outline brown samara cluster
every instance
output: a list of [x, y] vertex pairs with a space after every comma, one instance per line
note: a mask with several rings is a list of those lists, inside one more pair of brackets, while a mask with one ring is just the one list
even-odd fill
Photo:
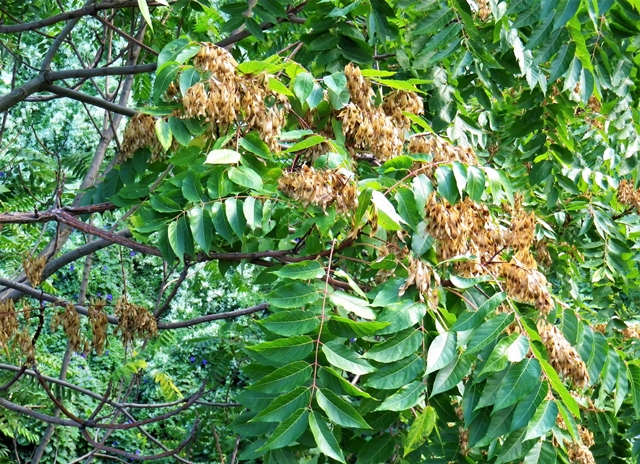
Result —
[[[182, 103], [182, 111], [176, 111], [175, 116], [183, 118], [200, 118], [209, 123], [212, 135], [225, 131], [233, 124], [242, 124], [247, 131], [256, 130], [272, 151], [278, 152], [280, 148], [277, 138], [280, 134], [290, 108], [289, 100], [283, 95], [269, 89], [269, 75], [265, 72], [254, 74], [243, 74], [237, 71], [237, 63], [228, 51], [210, 43], [204, 43], [194, 58], [194, 65], [207, 75], [207, 81], [195, 83], [182, 94], [173, 82], [167, 91], [168, 98]], [[155, 133], [155, 117], [139, 113], [128, 122], [117, 161], [122, 162], [131, 157], [136, 150], [146, 147], [151, 149], [153, 159], [160, 159], [165, 153]]]
[[318, 170], [308, 166], [304, 166], [297, 172], [284, 172], [280, 178], [278, 188], [288, 196], [306, 205], [312, 204], [322, 207], [325, 211], [330, 205], [335, 204], [338, 211], [342, 213], [355, 210], [357, 206], [358, 193], [352, 174], [339, 169]]
[[99, 356], [103, 353], [107, 339], [108, 317], [106, 311], [105, 312], [106, 301], [102, 300], [93, 300], [88, 308], [88, 315], [93, 335], [91, 342], [91, 347]]
[[423, 153], [432, 155], [432, 161], [428, 164], [417, 164], [414, 168], [420, 168], [427, 176], [432, 177], [437, 167], [441, 164], [448, 164], [457, 161], [463, 164], [477, 166], [479, 163], [476, 155], [472, 149], [468, 147], [455, 146], [437, 135], [417, 134], [410, 137], [408, 147], [408, 153], [417, 154]]
[[632, 182], [625, 179], [620, 181], [617, 191], [617, 198], [620, 203], [624, 205], [629, 207], [634, 208], [640, 213], [640, 189], [635, 189]]
[[46, 256], [43, 255], [36, 257], [29, 255], [23, 261], [23, 267], [25, 271], [27, 278], [33, 287], [37, 287], [41, 283], [42, 279], [42, 275], [46, 264]]
[[590, 380], [585, 363], [582, 360], [575, 349], [570, 345], [558, 328], [541, 318], [537, 324], [538, 331], [547, 351], [549, 362], [559, 374], [572, 380], [575, 385], [580, 388], [584, 388], [588, 385]]
[[195, 66], [211, 74], [205, 83], [197, 83], [186, 91], [182, 100], [185, 117], [199, 117], [224, 130], [233, 124], [241, 122], [247, 130], [256, 130], [272, 151], [276, 152], [280, 150], [278, 139], [290, 108], [289, 100], [283, 95], [269, 89], [269, 75], [265, 72], [254, 74], [242, 74], [237, 71], [237, 63], [228, 51], [210, 43], [204, 43], [194, 59]]
[[[567, 457], [572, 464], [595, 464], [596, 462], [589, 448], [594, 445], [594, 437], [592, 432], [582, 425], [578, 425], [580, 440], [580, 442], [564, 440], [567, 450]], [[565, 421], [559, 413], [555, 421], [560, 429], [566, 430], [567, 428]], [[555, 438], [553, 440], [554, 446], [559, 446]]]
[[77, 351], [83, 342], [80, 332], [81, 327], [80, 318], [75, 309], [75, 307], [72, 303], [68, 303], [61, 312], [55, 314], [51, 321], [51, 327], [52, 331], [56, 330], [58, 326], [62, 325], [65, 334], [73, 351]]
[[145, 340], [157, 336], [157, 322], [151, 313], [145, 308], [129, 302], [126, 296], [118, 299], [115, 308], [115, 314], [118, 319], [118, 325], [114, 332], [114, 335], [121, 334], [123, 345], [127, 346], [131, 346], [134, 340], [144, 339]]
[[154, 159], [159, 158], [163, 150], [161, 145], [157, 137], [155, 129], [155, 119], [153, 116], [141, 113], [138, 113], [130, 119], [125, 129], [120, 151], [118, 155], [118, 163], [122, 163], [131, 157], [138, 149], [145, 148], [150, 148]]
[[422, 99], [412, 92], [396, 90], [386, 95], [381, 106], [374, 106], [373, 101], [374, 93], [370, 82], [363, 77], [359, 68], [352, 64], [345, 66], [345, 74], [351, 98], [351, 102], [337, 114], [338, 118], [342, 121], [348, 148], [353, 151], [371, 152], [377, 160], [384, 161], [401, 154], [406, 134], [412, 121], [402, 112], [420, 114], [424, 111]]

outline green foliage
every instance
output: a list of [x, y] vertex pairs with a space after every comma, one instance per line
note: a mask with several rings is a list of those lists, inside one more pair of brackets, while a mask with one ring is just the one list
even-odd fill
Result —
[[[118, 209], [102, 223], [125, 219], [134, 239], [159, 249], [162, 259], [121, 252], [96, 255], [88, 295], [123, 295], [157, 309], [175, 266], [197, 267], [162, 320], [177, 321], [267, 301], [270, 313], [212, 325], [195, 334], [162, 335], [129, 351], [114, 339], [110, 357], [81, 358], [72, 373], [81, 381], [101, 388], [109, 381], [138, 383], [143, 401], [173, 401], [197, 389], [201, 380], [212, 389], [208, 400], [237, 401], [244, 409], [231, 413], [199, 406], [153, 430], [176, 447], [198, 416], [207, 437], [198, 436], [184, 457], [213, 460], [212, 456], [259, 462], [334, 461], [345, 462], [578, 462], [574, 450], [582, 444], [597, 462], [631, 462], [639, 456], [640, 367], [637, 362], [638, 214], [638, 12], [628, 1], [494, 2], [381, 0], [312, 2], [302, 5], [263, 0], [256, 2], [184, 3], [154, 9], [141, 0], [138, 8], [113, 19], [123, 30], [130, 13], [149, 25], [144, 41], [158, 51], [156, 75], [134, 78], [135, 99], [153, 129], [146, 134], [152, 142], [128, 155], [125, 151], [82, 200], [87, 204], [111, 201]], [[66, 186], [76, 189], [89, 158], [78, 142], [58, 166], [28, 145], [1, 155], [0, 200], [7, 209], [31, 211], [34, 201], [50, 206], [64, 169]], [[35, 228], [10, 226], [3, 230], [3, 274], [17, 269], [28, 245], [38, 240]], [[0, 432], [26, 449], [39, 439], [34, 426], [12, 411], [1, 418]], [[80, 283], [80, 266], [59, 269], [48, 286], [69, 301]], [[10, 391], [18, 404], [51, 404], [35, 385]], [[250, 34], [228, 51], [200, 45], [242, 29]], [[114, 433], [123, 450], [154, 450], [145, 437]], [[210, 302], [215, 287], [240, 289], [221, 305]], [[46, 334], [51, 352], [65, 345], [61, 336]], [[90, 415], [92, 402], [74, 402], [74, 412]], [[8, 10], [26, 16], [38, 14], [11, 2]], [[0, 459], [7, 455], [8, 442], [0, 441]], [[38, 362], [55, 365], [42, 355]]]

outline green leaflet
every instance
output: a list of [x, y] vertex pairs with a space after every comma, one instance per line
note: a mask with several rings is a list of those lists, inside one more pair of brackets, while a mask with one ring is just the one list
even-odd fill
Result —
[[[477, 328], [488, 314], [493, 311], [505, 300], [507, 295], [503, 292], [499, 292], [486, 301], [475, 311], [464, 311], [450, 330], [459, 332]], [[469, 284], [469, 287], [477, 284], [479, 278], [465, 279], [463, 280], [456, 276], [451, 276], [451, 282], [459, 288], [469, 288], [461, 286]]]
[[420, 321], [426, 315], [426, 305], [408, 300], [404, 300], [397, 303], [388, 305], [380, 314], [376, 320], [380, 322], [388, 322], [391, 324], [377, 333], [382, 335], [386, 334], [395, 333], [412, 326]]
[[345, 463], [343, 455], [337, 440], [322, 417], [313, 411], [309, 416], [309, 426], [320, 451], [324, 454], [340, 462]]
[[523, 464], [555, 464], [557, 461], [557, 454], [555, 449], [551, 443], [547, 441], [538, 441], [529, 451], [524, 458]]
[[455, 332], [444, 332], [446, 333], [439, 334], [430, 344], [427, 356], [427, 363], [426, 374], [440, 370], [451, 362], [454, 358], [456, 354], [457, 340], [457, 336]]
[[185, 177], [182, 182], [182, 192], [186, 200], [193, 202], [199, 202], [204, 200], [205, 198], [203, 195], [203, 188], [197, 174], [196, 174], [194, 170], [190, 169], [187, 172]]
[[295, 281], [277, 285], [273, 291], [267, 295], [267, 300], [272, 306], [283, 308], [299, 308], [315, 301], [321, 296], [318, 291], [314, 286], [304, 283]]
[[457, 385], [468, 372], [472, 363], [470, 359], [462, 356], [458, 356], [441, 370], [437, 373], [430, 395], [432, 397], [437, 394], [447, 391]]
[[365, 385], [372, 388], [381, 389], [397, 389], [415, 379], [417, 375], [423, 372], [424, 367], [424, 363], [422, 359], [414, 354], [408, 357], [396, 362], [382, 366], [377, 372], [367, 377]]
[[403, 444], [404, 451], [402, 456], [405, 456], [422, 445], [427, 439], [431, 433], [436, 423], [437, 415], [434, 408], [430, 406], [426, 406], [422, 412], [415, 418], [410, 427]]
[[332, 422], [343, 427], [371, 429], [371, 428], [357, 411], [348, 403], [330, 390], [321, 388], [316, 391], [316, 400], [318, 404], [324, 411]]
[[555, 424], [558, 413], [558, 408], [555, 401], [546, 400], [539, 406], [527, 427], [527, 432], [524, 440], [534, 439], [545, 435], [552, 427]]
[[299, 387], [278, 397], [265, 408], [260, 411], [256, 416], [251, 419], [251, 422], [281, 422], [290, 417], [295, 411], [308, 405], [311, 396], [310, 389], [306, 387]]
[[507, 407], [517, 402], [533, 389], [540, 380], [541, 369], [540, 364], [536, 359], [528, 358], [518, 363], [510, 366], [499, 387], [496, 394], [496, 401], [494, 404], [494, 411]]
[[513, 314], [500, 313], [484, 323], [473, 331], [469, 338], [465, 355], [474, 355], [495, 340], [500, 333], [515, 319]]
[[348, 312], [350, 312], [361, 318], [371, 320], [376, 319], [376, 314], [370, 307], [369, 303], [365, 300], [338, 290], [329, 295], [329, 299], [331, 303]]
[[263, 377], [259, 380], [251, 384], [246, 388], [262, 391], [268, 393], [277, 393], [286, 392], [300, 385], [306, 381], [311, 377], [312, 369], [308, 363], [301, 361], [297, 361], [277, 369], [273, 372]]
[[[374, 334], [388, 325], [390, 324], [386, 322], [357, 322], [350, 319], [333, 315], [328, 321], [327, 326], [330, 332], [339, 337], [347, 338], [368, 336]], [[364, 357], [368, 357], [365, 353]]]
[[393, 453], [394, 447], [394, 437], [388, 433], [384, 433], [384, 434], [373, 437], [363, 445], [361, 449], [358, 451], [357, 456], [356, 464], [378, 464], [385, 461]]
[[420, 381], [415, 381], [403, 387], [385, 400], [381, 405], [376, 408], [376, 411], [383, 411], [387, 410], [392, 411], [402, 411], [410, 408], [416, 405], [420, 400], [421, 393], [426, 389], [426, 385]]
[[258, 451], [263, 451], [286, 447], [302, 435], [307, 428], [308, 424], [308, 417], [309, 413], [307, 409], [302, 408], [297, 410], [288, 418], [281, 423], [274, 431], [264, 444]]
[[272, 273], [280, 277], [298, 280], [306, 280], [319, 278], [325, 275], [324, 269], [320, 263], [316, 261], [302, 261], [304, 262], [288, 264], [276, 271], [272, 271]]
[[326, 342], [322, 347], [322, 351], [325, 355], [329, 363], [337, 368], [342, 369], [357, 375], [367, 374], [375, 371], [377, 369], [370, 365], [367, 361], [362, 358], [354, 351], [348, 348], [338, 341]]
[[400, 360], [408, 356], [417, 350], [421, 345], [423, 340], [423, 336], [421, 331], [410, 328], [399, 333], [385, 342], [374, 346], [364, 354], [365, 358], [384, 363], [388, 363]]
[[323, 366], [319, 370], [319, 378], [323, 381], [325, 385], [335, 385], [335, 381], [337, 381], [340, 387], [346, 394], [354, 397], [358, 396], [363, 398], [374, 399], [370, 394], [351, 384], [347, 379], [342, 376], [332, 368]]
[[306, 334], [316, 329], [320, 323], [318, 315], [310, 311], [305, 311], [294, 310], [290, 311], [282, 311], [274, 314], [265, 319], [258, 321], [259, 324], [271, 332], [284, 336], [291, 336], [299, 334]]
[[313, 346], [313, 340], [307, 336], [292, 336], [294, 337], [280, 339], [261, 343], [257, 345], [247, 347], [247, 349], [254, 351], [259, 354], [276, 362], [281, 364], [302, 359], [311, 353]]
[[517, 404], [514, 412], [510, 430], [511, 431], [527, 426], [529, 422], [535, 413], [536, 410], [546, 397], [549, 390], [547, 385], [544, 383], [540, 383]]

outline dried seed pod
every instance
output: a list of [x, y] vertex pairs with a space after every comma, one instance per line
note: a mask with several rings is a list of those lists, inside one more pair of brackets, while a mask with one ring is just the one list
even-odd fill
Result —
[[193, 62], [196, 67], [213, 73], [220, 77], [223, 76], [230, 76], [235, 74], [237, 63], [230, 53], [225, 49], [211, 43], [202, 43], [200, 49], [194, 58]]
[[91, 347], [100, 356], [103, 352], [107, 339], [108, 317], [105, 310], [106, 303], [103, 299], [102, 300], [94, 301], [89, 305], [88, 312], [89, 319], [93, 336], [91, 343]]
[[432, 276], [430, 267], [426, 263], [410, 254], [408, 257], [409, 264], [408, 277], [399, 290], [398, 296], [402, 296], [410, 286], [415, 285], [416, 289], [418, 290], [420, 301], [424, 303], [424, 295], [429, 293], [431, 285], [431, 276]]
[[[635, 324], [627, 325], [627, 326], [622, 332], [623, 337], [626, 339], [632, 339], [630, 338], [639, 339], [640, 337], [640, 324]], [[604, 325], [606, 328], [606, 324], [601, 324]]]
[[18, 329], [18, 323], [14, 304], [13, 300], [9, 299], [0, 303], [0, 348], [6, 348], [9, 342], [15, 335]]
[[135, 340], [141, 339], [145, 340], [157, 336], [157, 322], [150, 312], [145, 308], [129, 302], [125, 296], [117, 300], [115, 308], [115, 314], [118, 319], [118, 325], [114, 332], [114, 335], [121, 334], [123, 345], [130, 347]]
[[67, 337], [72, 350], [77, 352], [82, 342], [80, 334], [80, 319], [78, 313], [77, 313], [73, 304], [70, 303], [65, 306], [64, 311], [56, 313], [52, 319], [51, 324], [51, 328], [54, 332], [58, 326], [62, 325], [63, 331]]
[[33, 345], [31, 336], [29, 332], [28, 328], [25, 327], [22, 331], [15, 333], [12, 340], [12, 344], [13, 348], [17, 350], [19, 354], [25, 358], [25, 364], [33, 364], [35, 361], [35, 348]]
[[345, 68], [344, 73], [347, 79], [347, 84], [351, 98], [351, 101], [357, 106], [365, 110], [369, 110], [372, 106], [371, 102], [374, 95], [371, 85], [363, 76], [359, 67], [350, 63]]
[[33, 287], [37, 287], [41, 282], [42, 274], [44, 270], [46, 263], [46, 256], [42, 255], [34, 258], [33, 256], [29, 255], [23, 261], [23, 266], [26, 275], [29, 281]]
[[549, 362], [559, 374], [572, 380], [574, 384], [580, 388], [586, 387], [590, 380], [586, 366], [575, 349], [569, 343], [557, 328], [543, 319], [540, 319], [537, 324], [538, 329], [541, 339], [547, 350], [548, 358]]
[[382, 107], [386, 115], [392, 118], [401, 131], [402, 135], [411, 128], [411, 120], [402, 113], [407, 112], [415, 114], [422, 114], [424, 111], [423, 101], [416, 93], [400, 90], [395, 90], [384, 96]]
[[432, 160], [427, 166], [423, 166], [422, 163], [418, 163], [415, 168], [422, 168], [427, 175], [432, 178], [438, 165], [443, 164], [448, 164], [457, 161], [469, 165], [478, 165], [478, 160], [473, 150], [468, 147], [455, 146], [438, 136], [432, 135], [418, 134], [410, 137], [408, 148], [409, 153], [423, 153], [432, 155]]
[[158, 156], [163, 153], [162, 147], [157, 138], [155, 127], [155, 117], [146, 114], [138, 113], [130, 119], [125, 129], [120, 151], [118, 155], [117, 162], [122, 163], [128, 159], [140, 148], [149, 148], [154, 156]]
[[279, 189], [288, 196], [307, 205], [311, 204], [319, 206], [325, 209], [334, 203], [338, 211], [342, 213], [353, 211], [357, 208], [358, 193], [352, 174], [347, 171], [338, 169], [324, 170], [316, 170], [312, 167], [304, 166], [297, 172], [284, 172], [279, 180]]

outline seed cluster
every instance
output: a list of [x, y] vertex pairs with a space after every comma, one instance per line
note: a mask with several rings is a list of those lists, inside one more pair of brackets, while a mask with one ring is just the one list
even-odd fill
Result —
[[432, 177], [438, 165], [443, 164], [448, 164], [457, 161], [467, 165], [478, 166], [478, 160], [476, 155], [470, 147], [465, 147], [455, 146], [439, 136], [433, 135], [418, 134], [411, 137], [409, 141], [408, 148], [409, 153], [416, 154], [423, 153], [432, 155], [432, 160], [428, 165], [424, 166], [420, 162], [414, 167], [421, 168], [425, 172], [427, 176]]
[[[594, 445], [594, 437], [592, 432], [582, 425], [578, 425], [580, 438], [580, 442], [564, 440], [564, 442], [567, 447], [567, 455], [571, 463], [578, 464], [595, 464], [595, 460], [589, 448]], [[556, 420], [558, 427], [564, 430], [567, 430], [566, 423], [560, 414], [558, 414]], [[559, 446], [555, 438], [553, 438], [553, 442], [554, 446]]]
[[51, 329], [55, 332], [57, 328], [61, 325], [66, 336], [73, 351], [78, 351], [82, 341], [80, 333], [80, 318], [72, 303], [68, 303], [64, 308], [64, 310], [55, 314], [51, 322]]
[[115, 314], [118, 319], [118, 325], [115, 331], [114, 335], [121, 334], [123, 345], [127, 346], [131, 346], [134, 340], [151, 338], [157, 336], [157, 322], [146, 308], [134, 304], [129, 302], [125, 296], [117, 300], [115, 308]]
[[44, 270], [46, 263], [46, 256], [43, 255], [36, 257], [29, 255], [23, 261], [23, 267], [25, 271], [27, 278], [33, 287], [37, 287], [41, 282], [42, 274]]
[[216, 126], [224, 130], [234, 123], [242, 122], [247, 130], [256, 130], [272, 151], [276, 152], [280, 150], [278, 139], [290, 108], [289, 100], [284, 95], [269, 90], [269, 75], [265, 72], [254, 75], [245, 75], [237, 72], [237, 62], [226, 50], [209, 43], [204, 43], [194, 59], [194, 66], [211, 73], [206, 83], [197, 83], [187, 90], [182, 101], [185, 117], [201, 117], [210, 122], [212, 126]]
[[622, 334], [625, 339], [629, 339], [633, 338], [636, 339], [640, 339], [640, 324], [631, 324], [633, 325], [628, 325], [622, 332]]
[[550, 313], [554, 306], [553, 300], [548, 289], [548, 283], [546, 277], [536, 269], [537, 265], [533, 257], [528, 249], [522, 249], [517, 252], [508, 263], [503, 263], [499, 269], [500, 276], [504, 278], [506, 291], [510, 297], [516, 300], [536, 307], [542, 316], [546, 316]]
[[617, 191], [617, 198], [620, 203], [627, 206], [635, 208], [640, 213], [640, 190], [634, 188], [632, 182], [625, 180], [620, 181]]
[[99, 356], [103, 353], [105, 345], [107, 341], [107, 336], [108, 318], [105, 310], [106, 302], [103, 300], [92, 301], [87, 310], [93, 336], [91, 343], [91, 347]]
[[577, 387], [582, 388], [587, 386], [590, 380], [586, 366], [575, 349], [569, 343], [557, 328], [543, 319], [539, 319], [537, 325], [538, 331], [540, 335], [542, 342], [545, 346], [548, 354], [549, 363], [553, 366], [556, 371], [564, 377], [570, 378]]
[[6, 348], [9, 342], [17, 332], [18, 328], [18, 320], [17, 320], [15, 308], [13, 300], [10, 299], [0, 303], [0, 348]]
[[139, 148], [149, 148], [152, 153], [153, 159], [158, 158], [163, 152], [162, 146], [158, 140], [155, 129], [155, 119], [153, 116], [141, 113], [138, 113], [130, 119], [124, 131], [123, 140], [117, 161], [118, 163], [122, 163], [131, 157]]
[[433, 274], [430, 267], [419, 258], [415, 258], [413, 254], [409, 254], [408, 259], [409, 264], [408, 273], [408, 277], [399, 290], [398, 296], [402, 296], [410, 286], [415, 285], [416, 289], [418, 290], [420, 301], [424, 303], [424, 295], [427, 295], [429, 302], [432, 307], [437, 307], [438, 301], [438, 293], [437, 288], [432, 287], [432, 278], [437, 281], [437, 275]]
[[384, 161], [401, 154], [406, 131], [410, 126], [410, 119], [403, 115], [403, 111], [419, 114], [423, 112], [423, 102], [415, 93], [402, 91], [394, 91], [386, 95], [382, 105], [378, 107], [373, 105], [372, 100], [374, 94], [370, 82], [365, 79], [357, 66], [350, 64], [345, 67], [345, 74], [351, 98], [351, 102], [336, 115], [342, 121], [344, 131], [349, 147], [356, 150], [370, 151], [378, 161]]
[[351, 174], [339, 169], [319, 170], [305, 165], [298, 172], [284, 172], [279, 180], [279, 189], [288, 196], [306, 205], [313, 204], [321, 207], [326, 210], [330, 205], [335, 204], [339, 212], [354, 211], [357, 207], [357, 200], [358, 194], [356, 185]]

